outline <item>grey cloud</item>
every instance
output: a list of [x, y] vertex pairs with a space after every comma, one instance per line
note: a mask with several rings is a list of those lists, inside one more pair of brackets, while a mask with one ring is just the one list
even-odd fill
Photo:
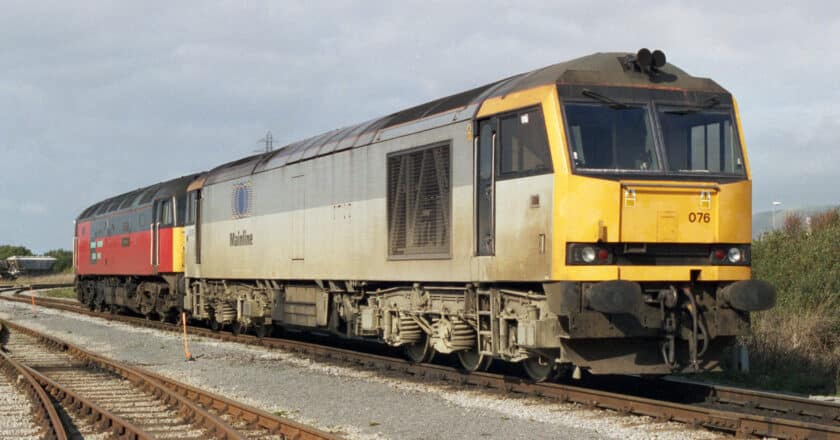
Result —
[[47, 206], [41, 203], [37, 202], [28, 201], [21, 204], [19, 210], [21, 214], [30, 215], [37, 215], [39, 216], [47, 214], [49, 210]]
[[[741, 107], [755, 180], [755, 208], [776, 196], [816, 203], [840, 198], [830, 183], [834, 174], [829, 163], [837, 163], [835, 143], [839, 117], [837, 80], [840, 62], [833, 54], [840, 39], [840, 5], [828, 2], [673, 2], [669, 3], [592, 1], [563, 4], [548, 1], [463, 3], [436, 1], [372, 2], [252, 1], [117, 2], [119, 1], [5, 2], [0, 22], [4, 37], [0, 43], [0, 163], [3, 170], [2, 193], [18, 214], [0, 216], [0, 242], [23, 242], [38, 250], [70, 245], [73, 217], [91, 202], [138, 186], [208, 168], [251, 153], [268, 128], [281, 144], [381, 115], [517, 73], [597, 51], [633, 50], [645, 46], [665, 49], [670, 60], [692, 73], [713, 78], [736, 94]], [[49, 212], [19, 212], [28, 200], [44, 204]]]

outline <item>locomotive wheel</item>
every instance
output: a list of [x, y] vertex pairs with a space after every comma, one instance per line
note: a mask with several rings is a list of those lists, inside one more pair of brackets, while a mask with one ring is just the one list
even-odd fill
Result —
[[109, 313], [113, 315], [113, 314], [117, 314], [119, 311], [119, 306], [113, 304], [109, 306]]
[[465, 350], [457, 352], [458, 361], [459, 361], [460, 368], [466, 372], [486, 371], [492, 362], [492, 357], [481, 354], [475, 349]]
[[215, 332], [219, 331], [220, 327], [220, 323], [214, 318], [211, 318], [209, 324], [211, 330]]
[[256, 336], [261, 339], [265, 337], [266, 335], [271, 333], [271, 325], [259, 324], [257, 326], [256, 324], [254, 331]]
[[421, 342], [403, 346], [404, 352], [408, 359], [416, 363], [423, 363], [430, 362], [435, 355], [435, 351], [430, 344], [428, 335], [425, 335]]
[[234, 336], [238, 336], [242, 333], [243, 328], [242, 324], [239, 321], [235, 321], [231, 323], [231, 327], [230, 328], [231, 332]]
[[541, 382], [551, 378], [555, 372], [555, 364], [553, 360], [547, 361], [540, 357], [532, 357], [521, 362], [522, 367], [529, 378], [534, 382]]

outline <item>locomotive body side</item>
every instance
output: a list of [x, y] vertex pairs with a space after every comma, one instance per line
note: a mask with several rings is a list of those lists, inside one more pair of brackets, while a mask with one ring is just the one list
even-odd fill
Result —
[[[205, 183], [202, 189], [202, 252], [201, 275], [209, 279], [343, 280], [389, 282], [419, 281], [464, 283], [489, 280], [522, 281], [544, 280], [551, 268], [547, 252], [539, 252], [538, 236], [543, 235], [550, 241], [550, 208], [552, 179], [550, 175], [507, 181], [498, 186], [498, 198], [511, 201], [497, 219], [499, 230], [517, 231], [499, 242], [498, 256], [490, 258], [475, 257], [473, 240], [472, 141], [467, 135], [470, 121], [451, 125], [222, 182]], [[387, 160], [390, 154], [416, 148], [446, 148], [451, 156], [441, 161], [451, 199], [445, 201], [449, 224], [441, 227], [451, 239], [441, 252], [430, 255], [403, 256], [390, 254], [388, 237]], [[238, 189], [247, 187], [250, 212], [236, 213], [232, 206]], [[528, 203], [533, 194], [543, 200], [543, 206], [533, 207]], [[195, 261], [194, 250], [187, 248], [187, 261]], [[524, 243], [521, 236], [534, 238]]]

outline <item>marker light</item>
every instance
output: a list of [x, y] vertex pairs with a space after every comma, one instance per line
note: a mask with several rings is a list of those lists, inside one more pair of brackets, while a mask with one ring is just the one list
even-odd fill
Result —
[[608, 250], [604, 249], [599, 249], [598, 254], [598, 259], [603, 262], [607, 261], [610, 255]]

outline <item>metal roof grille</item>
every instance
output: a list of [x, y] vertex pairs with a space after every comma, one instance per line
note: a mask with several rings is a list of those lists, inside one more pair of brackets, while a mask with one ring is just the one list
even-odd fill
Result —
[[392, 155], [388, 159], [388, 210], [389, 232], [389, 255], [393, 257], [437, 257], [448, 256], [450, 252], [450, 224], [451, 199], [450, 176], [450, 145], [444, 144]]

